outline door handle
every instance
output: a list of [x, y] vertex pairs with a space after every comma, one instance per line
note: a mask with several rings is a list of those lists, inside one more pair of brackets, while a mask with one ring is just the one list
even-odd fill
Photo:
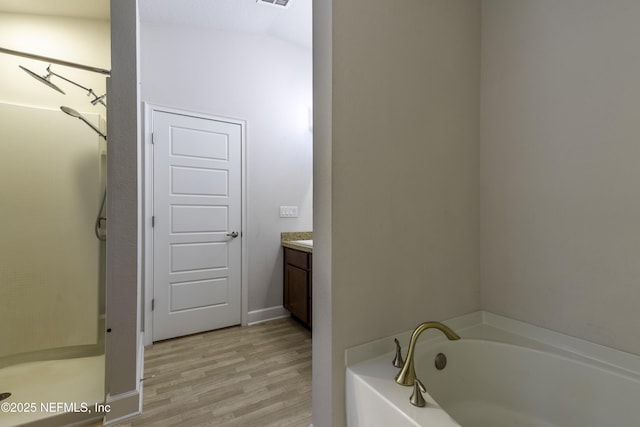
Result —
[[226, 233], [226, 235], [231, 237], [234, 238], [238, 237], [239, 233], [236, 231], [232, 231], [234, 232], [230, 232]]

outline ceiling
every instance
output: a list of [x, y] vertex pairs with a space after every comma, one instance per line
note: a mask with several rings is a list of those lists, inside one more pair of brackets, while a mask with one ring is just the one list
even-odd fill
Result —
[[101, 19], [109, 19], [110, 14], [109, 10], [110, 0], [0, 0], [0, 12], [11, 13], [45, 15], [62, 16], [78, 18]]
[[[312, 28], [312, 0], [290, 0], [288, 8], [284, 8], [257, 3], [256, 0], [139, 0], [140, 20], [145, 22], [184, 25], [211, 28], [219, 30], [247, 32], [257, 34], [268, 34], [306, 47], [311, 49]], [[109, 8], [110, 0], [0, 0], [0, 12], [60, 16], [95, 19], [109, 19]]]
[[290, 0], [288, 8], [284, 8], [257, 3], [256, 0], [139, 0], [140, 16], [141, 21], [146, 22], [164, 23], [204, 27], [222, 30], [269, 34], [276, 37], [311, 48], [312, 30], [312, 0]]

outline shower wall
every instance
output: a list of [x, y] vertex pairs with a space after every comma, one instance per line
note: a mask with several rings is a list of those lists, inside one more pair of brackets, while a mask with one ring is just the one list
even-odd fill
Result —
[[[0, 193], [3, 197], [0, 209], [0, 365], [15, 355], [97, 343], [101, 297], [98, 286], [100, 271], [100, 244], [93, 234], [93, 225], [102, 194], [101, 171], [105, 160], [99, 155], [100, 139], [92, 130], [78, 120], [64, 114], [58, 109], [62, 105], [72, 106], [98, 125], [98, 115], [104, 117], [105, 108], [90, 105], [86, 92], [62, 80], [54, 80], [67, 94], [57, 93], [20, 70], [17, 65], [22, 65], [41, 75], [45, 74], [48, 63], [0, 54]], [[108, 21], [0, 13], [0, 43], [2, 47], [110, 69], [110, 34]], [[104, 76], [53, 64], [52, 70], [102, 94], [107, 90]]]
[[74, 346], [94, 345], [98, 342], [100, 259], [101, 253], [100, 243], [93, 234], [94, 219], [100, 204], [101, 188], [100, 139], [92, 130], [57, 110], [26, 107], [0, 103], [0, 194], [4, 195], [0, 208], [0, 309], [0, 359], [10, 355]]

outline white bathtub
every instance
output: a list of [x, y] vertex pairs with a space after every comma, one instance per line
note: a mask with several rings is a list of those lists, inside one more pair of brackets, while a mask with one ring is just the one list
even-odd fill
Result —
[[[398, 370], [391, 365], [393, 344], [393, 337], [347, 350], [347, 418], [349, 427], [401, 426], [528, 427], [640, 427], [640, 357], [583, 341], [484, 312], [480, 312], [445, 322], [463, 337], [458, 341], [447, 341], [436, 331], [426, 331], [420, 338], [416, 351], [415, 365], [417, 376], [427, 388], [426, 407], [417, 409], [408, 402], [413, 388], [396, 385], [394, 378]], [[446, 354], [448, 365], [442, 371], [435, 369], [434, 360], [437, 353]], [[404, 356], [408, 343], [408, 332], [401, 336]]]

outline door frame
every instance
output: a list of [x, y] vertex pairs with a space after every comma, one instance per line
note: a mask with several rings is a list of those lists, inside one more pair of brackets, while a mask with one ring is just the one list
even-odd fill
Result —
[[237, 124], [241, 127], [241, 171], [240, 175], [241, 183], [241, 225], [242, 229], [241, 240], [241, 323], [244, 327], [248, 322], [248, 290], [247, 281], [248, 275], [247, 252], [247, 241], [248, 237], [246, 224], [247, 216], [247, 202], [246, 179], [247, 175], [246, 142], [246, 121], [186, 110], [144, 102], [144, 126], [142, 138], [142, 144], [143, 170], [140, 174], [143, 179], [143, 183], [141, 187], [143, 204], [142, 208], [143, 228], [142, 226], [143, 252], [141, 258], [143, 263], [142, 276], [144, 297], [140, 299], [143, 305], [142, 310], [144, 314], [143, 322], [144, 346], [152, 345], [153, 329], [152, 301], [154, 293], [153, 272], [153, 234], [152, 223], [153, 201], [153, 178], [152, 135], [153, 125], [152, 118], [154, 112], [163, 112]]

